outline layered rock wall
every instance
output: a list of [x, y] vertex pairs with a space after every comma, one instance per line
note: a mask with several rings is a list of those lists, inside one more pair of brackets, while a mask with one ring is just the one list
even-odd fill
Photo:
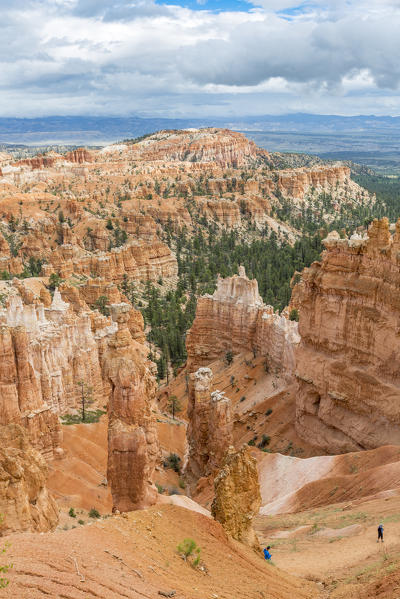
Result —
[[201, 366], [205, 366], [214, 360], [223, 357], [228, 350], [235, 353], [254, 351], [262, 354], [276, 367], [285, 370], [289, 377], [293, 373], [294, 363], [294, 349], [298, 342], [297, 323], [289, 320], [285, 314], [276, 314], [271, 306], [265, 306], [259, 294], [257, 281], [248, 279], [242, 266], [238, 275], [224, 279], [219, 279], [214, 294], [201, 297], [198, 301], [195, 320], [187, 336], [188, 369], [191, 373]]
[[386, 444], [400, 444], [400, 221], [397, 222], [395, 235], [390, 234], [388, 220], [373, 221], [366, 236], [353, 235], [350, 239], [340, 239], [338, 233], [331, 233], [324, 242], [326, 248], [321, 260], [303, 272], [302, 280], [294, 289], [294, 302], [299, 306], [301, 343], [297, 352], [297, 373], [298, 389], [296, 409], [296, 429], [301, 436], [327, 452], [335, 453], [374, 448]]
[[134, 145], [134, 155], [136, 159], [147, 160], [164, 160], [213, 163], [226, 167], [238, 167], [245, 166], [256, 159], [258, 154], [268, 157], [268, 153], [257, 148], [254, 142], [248, 140], [243, 134], [228, 130], [208, 128], [173, 132], [169, 131], [161, 131]]
[[10, 424], [6, 426], [0, 425], [0, 513], [3, 517], [0, 527], [0, 536], [15, 531], [27, 531], [44, 532], [54, 529], [58, 523], [58, 507], [46, 487], [47, 473], [47, 464], [39, 452], [32, 448], [28, 440], [28, 436], [21, 426], [14, 424]]
[[62, 301], [60, 294], [56, 290], [51, 306], [46, 309], [42, 303], [24, 305], [19, 295], [10, 297], [8, 308], [0, 311], [0, 424], [17, 423], [27, 428], [32, 445], [47, 457], [51, 457], [61, 442], [61, 428], [59, 422], [59, 415], [80, 406], [80, 390], [77, 384], [81, 380], [93, 388], [94, 398], [103, 404], [104, 394], [99, 357], [98, 341], [92, 332], [89, 314], [84, 313], [77, 316], [70, 311], [68, 305]]

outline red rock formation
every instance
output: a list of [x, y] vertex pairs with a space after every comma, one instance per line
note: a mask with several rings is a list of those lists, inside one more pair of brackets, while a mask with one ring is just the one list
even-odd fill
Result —
[[258, 156], [268, 158], [268, 153], [260, 149], [242, 134], [228, 130], [210, 128], [210, 129], [198, 129], [179, 131], [162, 131], [150, 136], [132, 147], [135, 159], [150, 160], [173, 160], [195, 162], [207, 162], [216, 163], [225, 167], [236, 167], [247, 166], [256, 160]]
[[233, 418], [230, 400], [218, 391], [211, 392], [213, 374], [210, 368], [201, 368], [191, 376], [190, 383], [188, 409], [188, 430], [187, 435], [190, 446], [189, 458], [187, 472], [196, 479], [213, 474], [218, 470], [228, 447], [232, 444], [233, 434]]
[[252, 519], [257, 515], [261, 505], [261, 497], [258, 479], [257, 461], [251, 454], [248, 446], [244, 445], [237, 453], [234, 448], [230, 447], [226, 455], [223, 466], [214, 481], [215, 495], [212, 505], [212, 514], [215, 519], [220, 522], [229, 535], [259, 551], [259, 543], [253, 528]]
[[297, 323], [288, 320], [285, 314], [275, 314], [272, 307], [264, 305], [258, 291], [257, 280], [250, 280], [246, 277], [244, 269], [240, 267], [240, 275], [218, 280], [217, 289], [212, 296], [208, 295], [199, 298], [194, 322], [187, 336], [186, 344], [188, 355], [188, 371], [192, 372], [201, 366], [205, 366], [214, 360], [223, 357], [228, 350], [235, 354], [252, 350], [267, 357], [274, 366], [285, 369], [289, 375], [293, 372], [294, 364], [293, 350], [299, 339], [297, 333]]
[[391, 236], [387, 219], [373, 222], [365, 239], [355, 234], [349, 239], [340, 239], [338, 233], [331, 233], [324, 243], [326, 248], [321, 262], [317, 262], [303, 272], [301, 281], [294, 289], [294, 300], [299, 307], [301, 343], [297, 353], [297, 373], [298, 385], [296, 427], [301, 436], [326, 451], [336, 453], [400, 443], [400, 344], [399, 339], [400, 305], [398, 300], [400, 288], [399, 252], [400, 248], [400, 220], [396, 226], [396, 233]]
[[177, 274], [177, 264], [175, 256], [166, 245], [158, 241], [153, 241], [152, 243], [138, 242], [132, 242], [118, 248], [114, 248], [109, 252], [101, 252], [90, 254], [75, 246], [61, 246], [49, 256], [50, 266], [44, 266], [43, 270], [46, 275], [55, 271], [59, 273], [62, 278], [69, 278], [73, 273], [100, 277], [109, 282], [122, 283], [125, 274], [129, 279], [156, 282], [159, 278], [174, 280]]
[[32, 448], [28, 441], [28, 436], [21, 426], [14, 424], [6, 426], [0, 425], [0, 512], [4, 517], [0, 525], [0, 536], [15, 531], [30, 531], [43, 532], [54, 529], [58, 522], [58, 509], [54, 500], [47, 490], [46, 483], [48, 472], [46, 462], [39, 452]]
[[311, 187], [328, 191], [330, 187], [333, 188], [337, 185], [342, 187], [345, 182], [350, 183], [350, 168], [342, 165], [336, 166], [318, 166], [311, 169], [301, 168], [288, 171], [280, 171], [278, 174], [278, 186], [285, 195], [297, 198], [304, 198], [305, 194], [309, 191]]
[[93, 154], [85, 148], [79, 148], [69, 152], [65, 155], [65, 159], [71, 162], [78, 163], [80, 164], [86, 162], [92, 162], [93, 160]]
[[155, 378], [151, 370], [151, 364], [146, 358], [147, 351], [143, 345], [133, 340], [128, 329], [128, 321], [131, 308], [128, 304], [112, 305], [112, 317], [118, 324], [118, 330], [111, 339], [103, 359], [103, 369], [106, 382], [110, 384], [108, 444], [108, 480], [111, 487], [114, 508], [120, 511], [129, 511], [146, 507], [155, 503], [157, 498], [157, 490], [151, 481], [159, 453], [155, 417], [152, 411], [152, 405], [156, 391]]
[[17, 166], [27, 166], [34, 170], [35, 169], [41, 169], [51, 167], [53, 167], [57, 161], [62, 157], [54, 152], [51, 152], [47, 154], [39, 154], [31, 158], [21, 160], [16, 163]]

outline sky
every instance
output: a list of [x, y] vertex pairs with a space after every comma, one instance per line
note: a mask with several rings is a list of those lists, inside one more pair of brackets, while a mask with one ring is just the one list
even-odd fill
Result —
[[93, 115], [181, 117], [221, 116], [230, 117], [298, 112], [349, 115], [361, 114], [400, 115], [400, 0], [229, 0], [0, 0], [0, 117], [38, 117], [54, 115]]

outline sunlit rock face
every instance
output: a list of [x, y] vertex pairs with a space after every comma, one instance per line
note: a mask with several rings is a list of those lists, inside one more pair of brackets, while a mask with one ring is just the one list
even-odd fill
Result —
[[299, 330], [302, 338], [297, 353], [297, 379], [298, 383], [296, 429], [302, 437], [326, 451], [336, 453], [400, 443], [400, 220], [392, 237], [388, 222], [385, 218], [372, 223], [366, 236], [354, 235], [349, 239], [341, 239], [337, 233], [331, 233], [324, 242], [326, 248], [321, 260], [304, 271], [301, 282], [294, 288], [294, 301], [299, 307], [300, 315]]
[[0, 536], [15, 531], [27, 531], [44, 532], [54, 529], [58, 523], [58, 508], [55, 501], [46, 488], [46, 483], [48, 471], [46, 462], [41, 454], [30, 445], [27, 433], [23, 427], [15, 424], [0, 425], [0, 513], [2, 517], [0, 524]]
[[202, 296], [198, 301], [195, 320], [187, 336], [188, 370], [192, 372], [231, 351], [235, 354], [242, 352], [253, 351], [257, 354], [267, 357], [271, 365], [284, 371], [288, 377], [292, 376], [294, 369], [294, 349], [299, 341], [297, 322], [289, 320], [286, 312], [281, 314], [275, 313], [272, 307], [264, 305], [258, 291], [257, 280], [248, 280], [244, 268], [240, 267], [239, 274], [225, 279], [219, 278], [215, 294]]
[[261, 505], [261, 497], [258, 476], [257, 461], [251, 454], [248, 446], [244, 445], [237, 453], [232, 446], [228, 449], [222, 468], [214, 480], [215, 495], [212, 505], [212, 514], [215, 519], [220, 522], [228, 534], [239, 541], [259, 550], [259, 543], [253, 528], [252, 519], [257, 515]]

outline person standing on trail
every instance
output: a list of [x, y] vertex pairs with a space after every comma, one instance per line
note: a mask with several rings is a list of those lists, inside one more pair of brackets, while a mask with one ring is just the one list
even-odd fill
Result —
[[269, 546], [263, 550], [265, 560], [271, 560], [272, 556], [269, 551], [270, 550], [270, 546]]
[[383, 531], [384, 529], [383, 524], [379, 524], [378, 529], [378, 538], [377, 542], [379, 543], [379, 540], [381, 540], [381, 542], [384, 542], [383, 537]]

